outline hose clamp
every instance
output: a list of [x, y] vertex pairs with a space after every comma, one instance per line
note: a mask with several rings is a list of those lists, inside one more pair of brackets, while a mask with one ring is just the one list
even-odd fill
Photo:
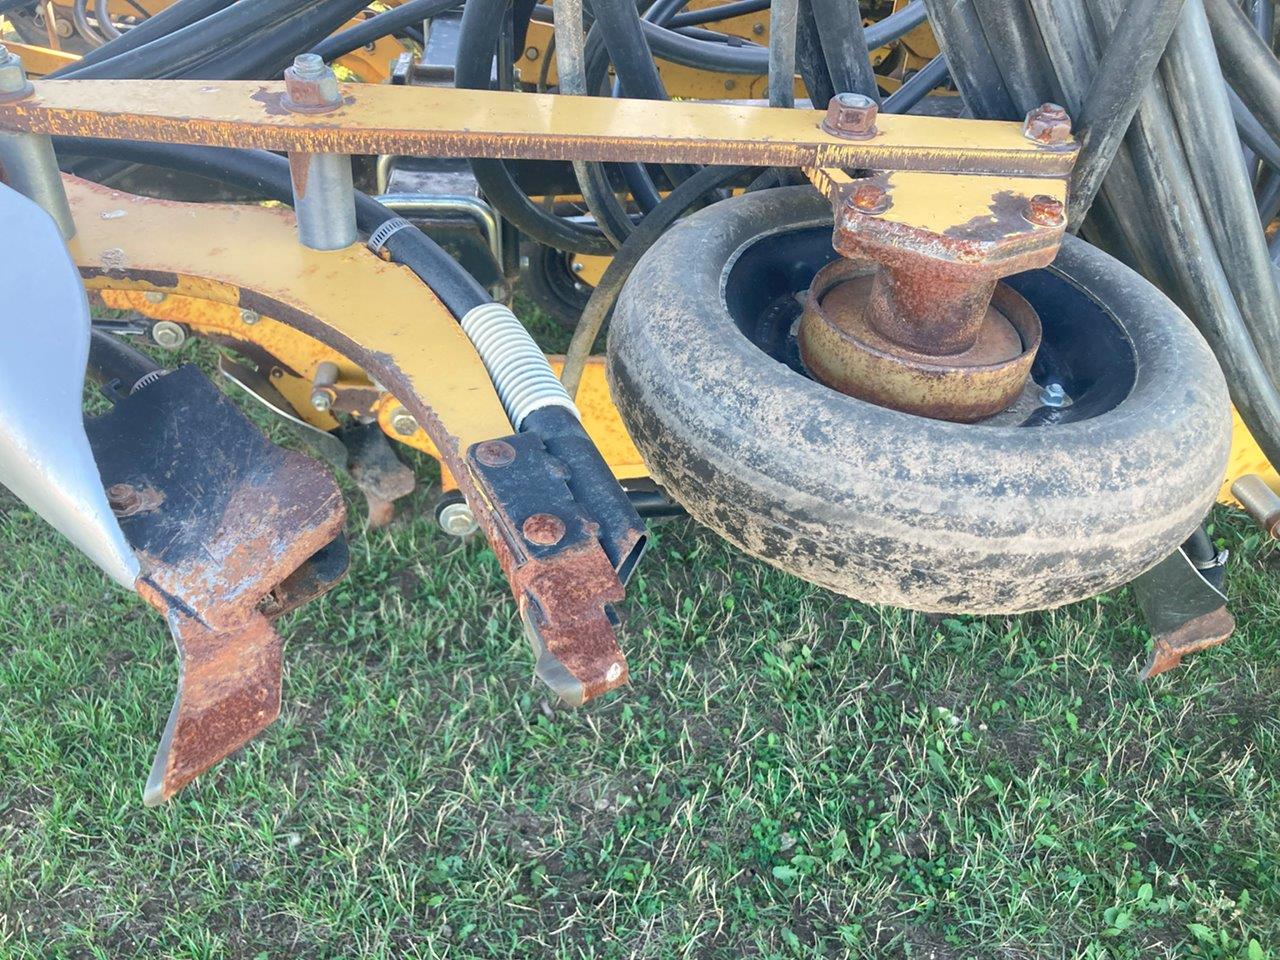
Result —
[[375, 254], [380, 254], [390, 237], [400, 230], [414, 225], [408, 220], [401, 217], [393, 217], [380, 224], [370, 235], [367, 241], [368, 248]]

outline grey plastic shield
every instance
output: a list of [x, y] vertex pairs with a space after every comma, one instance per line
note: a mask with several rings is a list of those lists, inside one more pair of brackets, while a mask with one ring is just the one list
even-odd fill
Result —
[[89, 308], [80, 278], [55, 221], [32, 201], [0, 183], [0, 222], [6, 227], [0, 245], [0, 290], [4, 291], [0, 315], [4, 346], [0, 356], [0, 482], [63, 534], [118, 583], [132, 590], [140, 566], [109, 506], [83, 424], [82, 399], [90, 338]]

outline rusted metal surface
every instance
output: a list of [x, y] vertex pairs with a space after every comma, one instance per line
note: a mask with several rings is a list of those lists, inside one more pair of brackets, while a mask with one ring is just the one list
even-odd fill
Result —
[[1040, 323], [1033, 309], [1015, 291], [1003, 285], [996, 286], [977, 336], [968, 348], [943, 357], [911, 349], [886, 337], [873, 323], [871, 310], [876, 284], [885, 275], [870, 264], [837, 259], [816, 275], [804, 305], [798, 334], [802, 360], [815, 378], [838, 391], [887, 407], [939, 419], [967, 422], [993, 415], [1011, 404], [1022, 389], [1040, 342]]
[[1062, 106], [1050, 102], [1034, 108], [1025, 115], [1023, 126], [1023, 134], [1028, 140], [1047, 145], [1058, 145], [1071, 143], [1072, 129], [1070, 117]]
[[119, 401], [110, 412], [86, 424], [101, 473], [126, 536], [142, 562], [137, 592], [166, 617], [180, 653], [179, 688], [143, 798], [148, 805], [161, 802], [271, 723], [280, 708], [281, 642], [267, 618], [311, 597], [341, 576], [346, 561], [325, 580], [305, 570], [309, 561], [341, 535], [346, 510], [335, 482], [319, 462], [273, 445], [193, 367], [183, 367]]
[[827, 134], [814, 111], [681, 101], [652, 101], [374, 84], [343, 85], [344, 107], [318, 116], [287, 110], [283, 83], [216, 81], [71, 80], [36, 82], [33, 96], [0, 106], [0, 128], [79, 136], [268, 149], [289, 152], [616, 161], [675, 162], [967, 172], [1002, 176], [1059, 177], [1069, 174], [1074, 158], [1074, 142], [1049, 146], [1025, 139], [1017, 122], [952, 119], [909, 115], [880, 115], [871, 139], [854, 140]]
[[583, 514], [566, 486], [564, 465], [549, 454], [538, 435], [526, 433], [474, 445], [469, 452], [471, 475], [483, 492], [485, 511], [494, 531], [489, 541], [508, 576], [535, 659], [537, 676], [568, 703], [578, 705], [628, 681], [627, 663], [616, 637], [610, 608], [625, 597], [621, 581], [599, 540], [599, 525]]
[[1268, 536], [1275, 538], [1280, 532], [1280, 498], [1260, 475], [1247, 474], [1237, 479], [1231, 486], [1231, 493]]
[[1179, 666], [1184, 656], [1220, 645], [1229, 639], [1235, 628], [1235, 621], [1230, 612], [1223, 606], [1190, 620], [1171, 632], [1156, 635], [1153, 649], [1140, 675], [1142, 679], [1148, 679]]

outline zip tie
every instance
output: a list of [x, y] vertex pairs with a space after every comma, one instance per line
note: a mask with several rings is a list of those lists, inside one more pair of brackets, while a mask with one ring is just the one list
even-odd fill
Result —
[[380, 254], [390, 237], [401, 229], [414, 226], [409, 220], [401, 217], [394, 217], [381, 223], [370, 235], [367, 241], [368, 248], [375, 254]]

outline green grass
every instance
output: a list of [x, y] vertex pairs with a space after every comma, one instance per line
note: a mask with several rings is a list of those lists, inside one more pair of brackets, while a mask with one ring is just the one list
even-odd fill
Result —
[[532, 677], [531, 660], [497, 563], [481, 543], [461, 544], [434, 529], [429, 472], [391, 529], [364, 533], [359, 498], [351, 499], [352, 574], [339, 588], [283, 621], [287, 667], [282, 718], [262, 736], [160, 809], [143, 809], [140, 791], [174, 690], [176, 662], [164, 624], [137, 599], [114, 588], [19, 502], [0, 490], [0, 638], [0, 958], [477, 957], [1203, 957], [1280, 958], [1280, 676], [1278, 555], [1237, 515], [1219, 511], [1215, 536], [1234, 551], [1230, 591], [1241, 628], [1231, 642], [1146, 685], [1135, 680], [1148, 640], [1127, 590], [1048, 613], [1010, 618], [936, 618], [849, 602], [746, 558], [687, 520], [662, 524], [622, 611], [632, 685], [578, 711], [556, 706]]

